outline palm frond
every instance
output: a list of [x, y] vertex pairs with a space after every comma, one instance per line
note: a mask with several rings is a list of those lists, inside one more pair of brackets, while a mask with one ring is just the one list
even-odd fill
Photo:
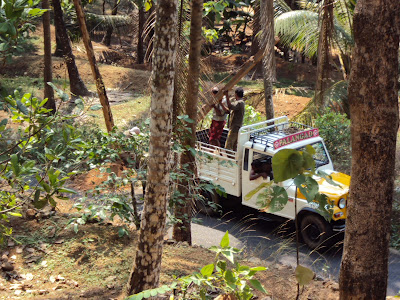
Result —
[[311, 57], [317, 54], [319, 33], [318, 18], [318, 13], [302, 10], [295, 10], [283, 14], [276, 18], [275, 19], [275, 34], [280, 37], [282, 42], [295, 50], [303, 52], [306, 56]]
[[318, 3], [314, 0], [298, 0], [297, 3], [298, 5], [301, 9], [316, 12], [318, 12], [320, 8], [320, 4], [322, 3]]
[[[279, 36], [282, 42], [295, 50], [304, 52], [306, 56], [311, 57], [317, 54], [319, 34], [319, 27], [318, 23], [319, 19], [318, 13], [304, 10], [297, 10], [282, 14], [279, 17], [275, 18], [275, 34]], [[334, 34], [334, 46], [342, 52], [347, 54], [350, 52], [354, 42], [351, 33], [345, 28], [335, 19], [334, 24], [335, 33]]]
[[291, 11], [291, 9], [287, 3], [283, 0], [274, 0], [273, 5], [274, 5], [274, 9], [275, 13], [274, 12], [275, 17], [279, 16], [284, 13]]
[[134, 20], [131, 16], [117, 15], [101, 15], [90, 13], [86, 13], [86, 18], [87, 26], [91, 28], [91, 30], [105, 30], [111, 27], [115, 29], [117, 28], [124, 27], [128, 26], [132, 24]]

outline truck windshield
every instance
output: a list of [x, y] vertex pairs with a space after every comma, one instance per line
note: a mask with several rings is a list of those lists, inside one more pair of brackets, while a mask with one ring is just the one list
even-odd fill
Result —
[[[322, 143], [323, 142], [317, 142], [310, 145], [314, 148], [316, 152], [313, 156], [314, 159], [316, 163], [316, 168], [320, 167], [324, 165], [329, 164], [329, 160], [325, 150], [325, 148]], [[301, 147], [296, 150], [303, 151], [305, 150], [305, 147]]]

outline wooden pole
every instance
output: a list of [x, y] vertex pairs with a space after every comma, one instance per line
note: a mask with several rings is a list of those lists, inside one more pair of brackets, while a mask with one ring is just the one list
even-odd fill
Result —
[[108, 132], [110, 132], [114, 126], [113, 118], [108, 99], [106, 92], [104, 83], [101, 75], [97, 66], [93, 48], [88, 31], [86, 25], [84, 13], [83, 8], [82, 10], [81, 0], [74, 0], [74, 4], [84, 43], [94, 79], [96, 84], [98, 95], [101, 103], [107, 129]]

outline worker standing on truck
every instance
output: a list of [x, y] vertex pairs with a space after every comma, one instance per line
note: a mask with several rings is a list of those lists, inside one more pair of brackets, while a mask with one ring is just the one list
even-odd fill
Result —
[[237, 149], [238, 133], [243, 123], [245, 108], [245, 103], [243, 98], [244, 96], [244, 91], [242, 87], [237, 87], [235, 90], [235, 101], [231, 102], [229, 98], [228, 91], [224, 91], [227, 102], [228, 107], [231, 112], [229, 123], [229, 131], [227, 139], [225, 144], [225, 148], [236, 151]]
[[[221, 101], [220, 103], [213, 103], [212, 107], [214, 108], [213, 113], [212, 122], [209, 131], [209, 143], [212, 145], [220, 147], [220, 140], [223, 130], [224, 127], [226, 123], [226, 117], [229, 112], [229, 108], [228, 110], [227, 105], [226, 97], [224, 96]], [[218, 87], [214, 87], [212, 90], [213, 95], [215, 96], [219, 91]]]

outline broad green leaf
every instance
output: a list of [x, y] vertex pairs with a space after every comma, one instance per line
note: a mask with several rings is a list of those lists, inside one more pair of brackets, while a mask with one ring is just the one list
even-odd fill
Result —
[[35, 201], [33, 203], [34, 207], [38, 209], [41, 209], [46, 206], [48, 202], [46, 198], [42, 198], [41, 200]]
[[230, 242], [229, 239], [229, 234], [227, 230], [223, 237], [220, 243], [220, 246], [223, 248], [229, 247]]
[[17, 100], [16, 103], [17, 103], [17, 107], [23, 114], [28, 115], [29, 115], [29, 111], [25, 105], [19, 100]]
[[40, 184], [48, 194], [50, 191], [50, 187], [44, 180], [40, 182]]
[[272, 159], [272, 166], [274, 174], [274, 182], [281, 182], [294, 177], [299, 174], [303, 172], [303, 157], [298, 150], [291, 149], [283, 149], [274, 155]]
[[96, 104], [92, 106], [91, 105], [90, 110], [95, 111], [102, 109], [102, 105], [100, 104]]
[[306, 285], [312, 281], [315, 275], [313, 271], [308, 268], [301, 265], [296, 266], [295, 275], [298, 283], [303, 286], [304, 285]]
[[230, 250], [222, 250], [221, 252], [230, 262], [234, 263], [234, 256], [232, 251]]
[[271, 183], [273, 182], [265, 182], [263, 183], [262, 183], [257, 187], [251, 191], [246, 195], [245, 196], [245, 201], [249, 201], [255, 194], [259, 192], [262, 188], [267, 187], [273, 184]]
[[134, 295], [129, 296], [127, 299], [128, 300], [142, 300], [144, 297], [144, 293], [142, 292], [139, 293]]
[[[310, 169], [311, 169], [314, 174], [315, 170], [315, 161], [313, 157], [310, 153], [306, 152], [303, 152], [303, 160], [304, 162], [303, 167], [305, 170]], [[314, 148], [310, 146], [313, 150]], [[309, 146], [308, 144], [307, 146]]]
[[78, 193], [74, 190], [69, 188], [64, 187], [60, 189], [59, 188], [58, 192], [63, 193], [69, 193], [76, 194]]
[[280, 211], [284, 208], [287, 203], [288, 199], [288, 195], [285, 189], [285, 188], [278, 186], [273, 186], [272, 189], [259, 194], [257, 198], [258, 201], [264, 200], [264, 206], [265, 204], [264, 210], [266, 210], [271, 213], [275, 212]]
[[208, 277], [211, 276], [214, 270], [214, 264], [210, 264], [205, 266], [201, 269], [201, 273], [204, 277]]
[[57, 205], [57, 204], [53, 197], [49, 197], [49, 199], [48, 199], [50, 204], [54, 207], [58, 206]]
[[14, 155], [11, 155], [11, 166], [15, 176], [18, 176], [20, 173], [20, 169], [18, 156], [16, 154], [12, 154]]
[[264, 293], [268, 293], [267, 292], [260, 282], [258, 280], [254, 279], [250, 279], [249, 281], [252, 286], [256, 289]]
[[225, 280], [229, 283], [235, 283], [237, 279], [235, 275], [231, 270], [227, 270], [224, 275]]
[[219, 269], [219, 271], [224, 272], [226, 270], [227, 266], [227, 262], [223, 260], [219, 260], [217, 263], [217, 269]]
[[325, 179], [328, 183], [334, 186], [337, 186], [342, 188], [342, 186], [333, 180], [331, 175], [329, 175], [326, 173], [320, 170], [318, 170], [317, 173], [318, 176]]
[[308, 202], [310, 202], [314, 201], [317, 194], [319, 190], [319, 186], [317, 182], [311, 177], [302, 175], [298, 175], [294, 180], [295, 185], [299, 188], [300, 192], [305, 196]]
[[263, 271], [268, 269], [265, 267], [254, 267], [250, 269], [252, 270], [250, 271]]
[[145, 290], [147, 291], [143, 291], [143, 294], [144, 298], [148, 298], [151, 297], [151, 291], [149, 290]]
[[22, 217], [22, 214], [14, 212], [8, 212], [7, 214], [11, 216], [20, 217]]
[[40, 201], [39, 200], [40, 194], [40, 190], [36, 190], [35, 194], [34, 195], [34, 202]]
[[34, 8], [29, 10], [29, 15], [35, 17], [40, 16], [45, 12], [42, 9], [38, 8]]
[[63, 102], [65, 102], [69, 101], [69, 97], [67, 93], [65, 93], [62, 89], [58, 88], [55, 84], [51, 82], [47, 82], [47, 84], [53, 88], [56, 92]]
[[310, 145], [306, 145], [305, 149], [307, 153], [309, 153], [312, 157], [316, 152], [316, 150]]

